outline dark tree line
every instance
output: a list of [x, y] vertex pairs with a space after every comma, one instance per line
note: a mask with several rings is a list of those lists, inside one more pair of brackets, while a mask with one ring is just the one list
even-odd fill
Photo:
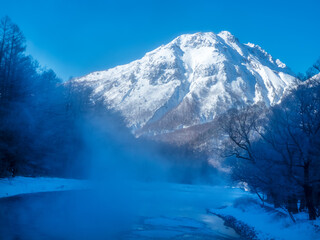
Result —
[[301, 73], [298, 73], [297, 78], [303, 81], [307, 81], [306, 80], [311, 78], [317, 74], [319, 74], [320, 72], [320, 58], [318, 58], [318, 60], [309, 68], [307, 70], [305, 74]]
[[27, 175], [31, 176], [42, 175], [68, 176], [73, 177], [82, 175], [77, 168], [82, 164], [77, 156], [83, 144], [78, 127], [84, 115], [85, 104], [89, 102], [85, 92], [74, 91], [72, 84], [66, 85], [58, 78], [52, 70], [42, 69], [37, 62], [25, 53], [26, 46], [24, 36], [17, 25], [12, 22], [9, 17], [3, 17], [0, 23], [0, 177], [19, 175]]
[[225, 136], [225, 142], [222, 151], [232, 169], [232, 176], [235, 181], [243, 182], [264, 201], [272, 202], [277, 207], [285, 207], [290, 214], [308, 210], [310, 221], [320, 216], [320, 79], [310, 79], [292, 88], [278, 105], [268, 108], [262, 104], [258, 104], [240, 109], [231, 109], [220, 121], [222, 131]]

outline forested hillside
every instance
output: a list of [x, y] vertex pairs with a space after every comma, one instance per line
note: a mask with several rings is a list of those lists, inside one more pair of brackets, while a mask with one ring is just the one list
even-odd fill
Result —
[[[17, 25], [12, 22], [9, 17], [3, 17], [0, 24], [0, 176], [31, 175], [55, 175], [72, 176], [72, 169], [78, 169], [81, 164], [76, 157], [82, 144], [77, 126], [81, 120], [85, 103], [80, 99], [80, 95], [71, 90], [72, 86], [65, 86], [52, 70], [42, 68], [38, 62], [25, 53], [26, 47], [26, 40], [22, 32]], [[83, 174], [77, 172], [78, 177]]]

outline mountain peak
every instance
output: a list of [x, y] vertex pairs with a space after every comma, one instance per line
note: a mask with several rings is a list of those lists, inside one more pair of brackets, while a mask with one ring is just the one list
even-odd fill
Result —
[[104, 71], [96, 72], [75, 80], [79, 86], [91, 88], [93, 101], [102, 100], [107, 106], [120, 112], [125, 118], [128, 124], [133, 130], [151, 133], [171, 131], [211, 121], [217, 116], [232, 107], [264, 101], [268, 106], [279, 102], [285, 89], [291, 85], [294, 79], [290, 72], [280, 60], [274, 60], [272, 56], [255, 44], [242, 44], [229, 31], [223, 31], [217, 34], [210, 32], [202, 32], [181, 35], [169, 43], [158, 48], [148, 53], [142, 58], [131, 63]]
[[173, 45], [175, 44], [179, 46], [186, 47], [198, 47], [196, 48], [203, 47], [209, 47], [219, 43], [222, 41], [227, 42], [237, 42], [238, 40], [237, 38], [228, 31], [221, 31], [220, 33], [216, 34], [212, 32], [199, 32], [192, 34], [184, 34], [179, 36], [169, 43], [169, 45]]
[[217, 35], [226, 41], [230, 41], [235, 42], [233, 41], [238, 41], [237, 38], [228, 31], [221, 31], [221, 32], [217, 34]]
[[217, 37], [214, 33], [210, 32], [196, 32], [198, 33], [190, 34], [185, 34], [181, 35], [176, 38], [170, 43], [168, 44], [175, 44], [181, 47], [194, 47], [211, 46], [217, 42]]

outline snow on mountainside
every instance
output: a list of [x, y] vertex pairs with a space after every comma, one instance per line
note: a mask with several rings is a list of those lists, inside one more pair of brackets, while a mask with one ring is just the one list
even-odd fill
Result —
[[270, 55], [258, 46], [250, 43], [242, 44], [230, 32], [223, 31], [218, 34], [210, 32], [181, 35], [171, 42], [148, 53], [142, 58], [133, 62], [104, 71], [95, 72], [80, 78], [73, 80], [79, 87], [87, 87], [93, 90], [91, 98], [93, 101], [102, 100], [107, 107], [119, 111], [125, 118], [129, 127], [135, 130], [136, 134], [154, 134], [170, 132], [203, 123], [209, 122], [219, 114], [234, 106], [253, 103], [263, 101], [268, 105], [276, 104], [280, 99], [284, 91], [294, 80], [292, 74], [280, 60], [276, 60]]

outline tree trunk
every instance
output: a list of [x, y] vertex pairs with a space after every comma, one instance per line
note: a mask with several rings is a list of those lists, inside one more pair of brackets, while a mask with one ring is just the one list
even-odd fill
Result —
[[316, 193], [316, 198], [315, 202], [316, 202], [315, 206], [317, 210], [317, 217], [320, 217], [320, 196], [319, 185], [316, 191], [317, 195]]
[[312, 187], [306, 184], [305, 186], [304, 184], [304, 190], [306, 202], [306, 205], [308, 209], [309, 216], [309, 220], [316, 220], [316, 215], [317, 217], [316, 211], [313, 200], [313, 192]]
[[277, 196], [275, 196], [277, 195], [273, 193], [269, 194], [271, 195], [274, 205], [274, 208], [278, 208], [281, 207], [281, 204]]
[[306, 163], [304, 167], [304, 183], [303, 187], [305, 196], [306, 204], [306, 205], [308, 209], [309, 216], [309, 220], [316, 220], [317, 214], [316, 215], [316, 210], [314, 205], [313, 190], [312, 186], [310, 185], [309, 178], [309, 163]]
[[305, 210], [306, 208], [306, 202], [304, 197], [303, 196], [300, 200], [300, 204], [299, 211], [301, 212]]
[[293, 214], [298, 213], [298, 203], [297, 205], [298, 201], [297, 198], [294, 196], [292, 196], [288, 198], [287, 204], [287, 208], [288, 212], [293, 213]]

